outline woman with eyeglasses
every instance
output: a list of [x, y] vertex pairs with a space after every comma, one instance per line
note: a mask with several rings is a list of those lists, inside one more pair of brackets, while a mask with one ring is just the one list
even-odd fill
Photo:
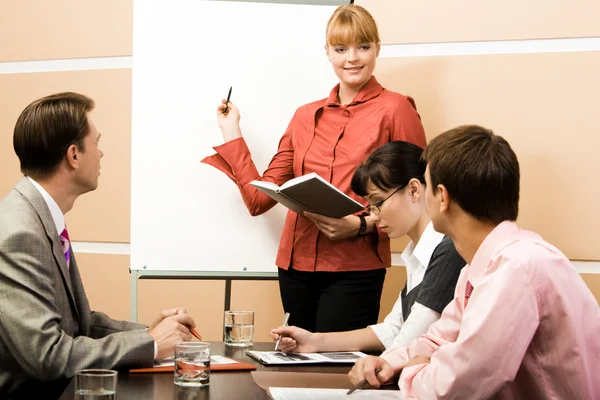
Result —
[[441, 312], [452, 299], [459, 274], [465, 262], [457, 252], [451, 240], [433, 229], [426, 209], [424, 176], [426, 165], [421, 158], [423, 150], [418, 146], [402, 141], [394, 141], [381, 146], [364, 161], [355, 172], [351, 184], [353, 190], [368, 201], [370, 211], [378, 228], [394, 239], [408, 234], [411, 241], [402, 254], [407, 272], [407, 281], [391, 312], [382, 323], [355, 330], [344, 332], [314, 333], [294, 326], [274, 328], [271, 333], [274, 342], [283, 334], [279, 347], [282, 352], [369, 351], [382, 351], [393, 346], [407, 346], [421, 334], [426, 332], [429, 326], [440, 318]]

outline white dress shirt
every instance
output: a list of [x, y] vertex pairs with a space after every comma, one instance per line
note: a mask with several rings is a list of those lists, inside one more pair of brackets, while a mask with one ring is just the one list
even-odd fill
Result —
[[[408, 346], [417, 338], [426, 331], [431, 324], [439, 319], [441, 314], [415, 301], [407, 321], [403, 318], [401, 293], [390, 312], [382, 323], [370, 326], [386, 349], [395, 346]], [[411, 241], [403, 252], [401, 256], [406, 265], [407, 277], [407, 294], [421, 283], [432, 255], [435, 249], [445, 236], [436, 232], [430, 221], [416, 245]]]
[[45, 189], [34, 180], [28, 176], [26, 177], [40, 193], [47, 205], [50, 212], [58, 234], [60, 236], [62, 232], [65, 228], [65, 220], [64, 215], [56, 202]]

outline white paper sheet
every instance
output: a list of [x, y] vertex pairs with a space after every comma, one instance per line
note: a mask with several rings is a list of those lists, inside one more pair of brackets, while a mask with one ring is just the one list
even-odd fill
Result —
[[402, 399], [401, 391], [381, 390], [357, 390], [350, 395], [347, 395], [348, 389], [327, 389], [305, 388], [288, 388], [270, 387], [269, 391], [275, 400], [350, 400], [373, 399], [383, 400], [390, 399]]

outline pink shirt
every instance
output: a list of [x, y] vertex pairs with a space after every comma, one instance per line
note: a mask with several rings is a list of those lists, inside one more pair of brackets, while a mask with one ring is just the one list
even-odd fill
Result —
[[[535, 233], [519, 229], [514, 222], [505, 221], [496, 227], [483, 242], [470, 264], [463, 269], [456, 288], [454, 300], [444, 310], [440, 319], [423, 335], [409, 347], [397, 347], [389, 349], [381, 356], [398, 370], [411, 358], [418, 356], [431, 357], [430, 364], [422, 364], [403, 369], [398, 385], [406, 398], [431, 399], [446, 398], [469, 399], [485, 399], [495, 396], [500, 399], [600, 399], [600, 308], [582, 279], [565, 256]], [[473, 288], [467, 296], [470, 284]]]

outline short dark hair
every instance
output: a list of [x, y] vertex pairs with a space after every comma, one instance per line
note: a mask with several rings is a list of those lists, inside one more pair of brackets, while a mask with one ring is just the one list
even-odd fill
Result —
[[465, 125], [446, 131], [432, 140], [424, 152], [423, 157], [429, 168], [432, 189], [435, 194], [438, 184], [444, 185], [451, 199], [456, 202], [466, 212], [481, 220], [488, 220], [497, 224], [505, 220], [516, 221], [518, 214], [520, 183], [520, 170], [517, 157], [507, 141], [502, 137], [494, 134], [491, 130], [475, 125]]
[[94, 108], [94, 101], [88, 97], [81, 94], [70, 92], [65, 92], [44, 97], [33, 102], [26, 107], [20, 115], [14, 128], [13, 143], [14, 149], [19, 159], [22, 173], [35, 178], [46, 178], [52, 176], [65, 156], [67, 150], [73, 143], [84, 152], [83, 140], [89, 132], [87, 113]]
[[424, 176], [426, 164], [422, 159], [423, 150], [418, 146], [408, 142], [402, 141], [393, 141], [383, 145], [370, 154], [364, 162], [358, 167], [353, 176], [351, 183], [352, 190], [357, 194], [363, 197], [368, 194], [367, 186], [370, 182], [381, 190], [389, 190], [406, 185], [413, 178], [417, 179], [424, 184], [425, 182]]

